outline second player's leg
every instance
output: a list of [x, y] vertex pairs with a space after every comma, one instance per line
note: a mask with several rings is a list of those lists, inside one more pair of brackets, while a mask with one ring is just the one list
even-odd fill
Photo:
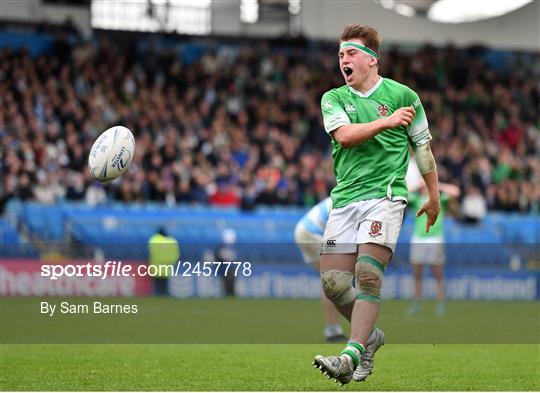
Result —
[[441, 263], [437, 265], [432, 265], [431, 270], [432, 268], [432, 273], [436, 280], [437, 286], [437, 300], [442, 301], [446, 300], [445, 299], [444, 278], [444, 267]]
[[421, 299], [422, 295], [422, 286], [423, 268], [423, 264], [412, 264], [412, 268], [414, 280], [414, 299], [415, 301], [419, 301]]
[[351, 338], [365, 346], [367, 339], [372, 331], [379, 313], [380, 291], [381, 291], [384, 271], [392, 255], [392, 251], [388, 248], [379, 244], [367, 243], [359, 246], [358, 260], [355, 264], [355, 271], [358, 294], [356, 300], [353, 305], [353, 311], [351, 321]]
[[411, 263], [413, 276], [414, 280], [414, 286], [413, 299], [411, 304], [407, 312], [407, 316], [413, 316], [419, 313], [421, 309], [421, 303], [423, 282], [423, 263], [419, 263], [416, 259], [411, 259]]
[[446, 308], [444, 303], [445, 299], [444, 272], [444, 264], [437, 264], [432, 266], [432, 273], [436, 280], [437, 284], [437, 300], [438, 300], [436, 308], [436, 315], [442, 316], [446, 314]]

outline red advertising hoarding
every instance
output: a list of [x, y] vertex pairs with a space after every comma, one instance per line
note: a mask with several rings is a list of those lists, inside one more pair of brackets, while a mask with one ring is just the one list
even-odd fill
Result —
[[[123, 277], [115, 276], [103, 277], [86, 275], [71, 277], [59, 277], [53, 280], [49, 277], [43, 277], [41, 271], [42, 261], [29, 259], [1, 259], [0, 264], [0, 295], [5, 296], [70, 296], [93, 297], [121, 297], [146, 296], [152, 294], [152, 283], [150, 278], [146, 276], [134, 275]], [[63, 261], [62, 265], [68, 264], [75, 265], [86, 265], [88, 261], [77, 260]], [[136, 268], [142, 262], [128, 262]]]

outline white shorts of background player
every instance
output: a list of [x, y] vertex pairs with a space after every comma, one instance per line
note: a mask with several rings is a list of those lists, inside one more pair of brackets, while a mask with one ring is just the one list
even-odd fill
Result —
[[413, 265], [441, 265], [445, 263], [445, 252], [444, 239], [439, 236], [422, 238], [413, 236], [411, 239], [410, 250], [410, 263]]

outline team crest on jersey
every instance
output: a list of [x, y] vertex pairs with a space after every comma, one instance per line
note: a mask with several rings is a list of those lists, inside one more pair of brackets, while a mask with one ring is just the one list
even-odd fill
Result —
[[356, 109], [354, 105], [350, 104], [345, 104], [345, 110], [347, 113], [356, 112]]
[[388, 107], [386, 105], [382, 104], [378, 106], [378, 112], [380, 116], [387, 116], [389, 111]]
[[380, 221], [373, 221], [371, 225], [369, 235], [372, 237], [376, 237], [382, 235], [381, 231], [382, 227], [382, 222]]

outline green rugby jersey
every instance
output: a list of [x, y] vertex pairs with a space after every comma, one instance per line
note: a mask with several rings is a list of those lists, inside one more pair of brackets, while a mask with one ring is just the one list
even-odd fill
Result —
[[375, 86], [368, 92], [364, 94], [346, 85], [326, 92], [321, 98], [321, 106], [325, 129], [328, 134], [342, 126], [353, 123], [368, 123], [389, 115], [401, 107], [412, 106], [417, 111], [411, 126], [384, 130], [373, 138], [359, 145], [349, 148], [345, 148], [332, 138], [334, 167], [334, 172], [337, 183], [331, 194], [334, 208], [341, 207], [353, 202], [375, 198], [387, 197], [392, 200], [406, 200], [408, 192], [405, 178], [409, 160], [408, 145], [420, 146], [431, 140], [427, 119], [418, 95], [411, 89], [393, 80], [381, 77]]

